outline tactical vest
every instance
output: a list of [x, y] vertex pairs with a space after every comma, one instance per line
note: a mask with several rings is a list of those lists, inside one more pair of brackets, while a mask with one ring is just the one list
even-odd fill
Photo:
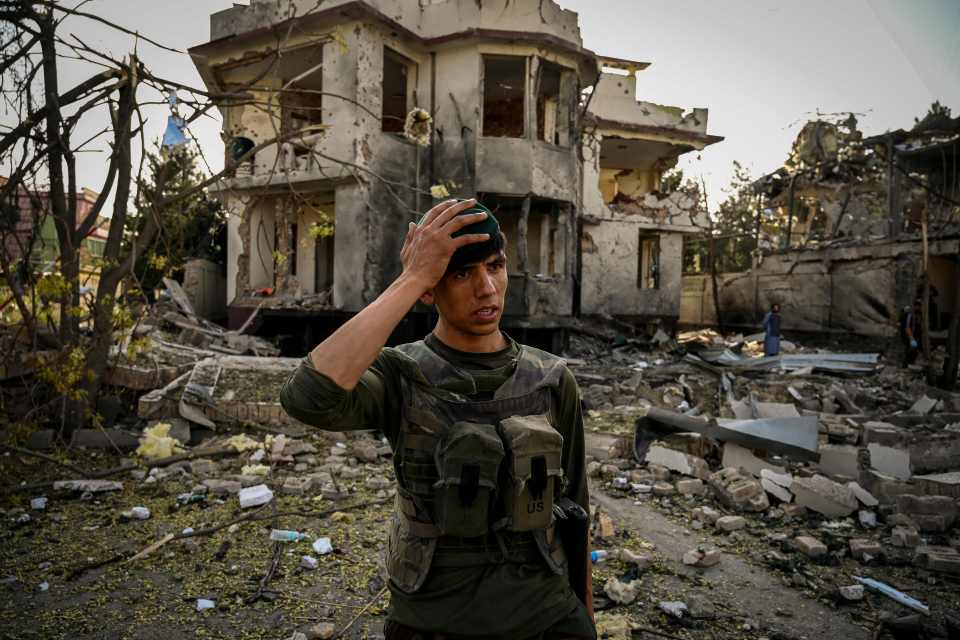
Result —
[[553, 524], [553, 500], [563, 491], [562, 436], [556, 428], [555, 396], [565, 365], [559, 357], [522, 345], [513, 372], [488, 399], [475, 399], [484, 375], [460, 371], [420, 341], [385, 350], [385, 354], [399, 364], [402, 372], [403, 406], [394, 462], [398, 483], [396, 510], [387, 530], [386, 569], [393, 585], [410, 594], [420, 589], [432, 566], [461, 567], [511, 562], [524, 563], [545, 562], [554, 573], [563, 574], [567, 563]]

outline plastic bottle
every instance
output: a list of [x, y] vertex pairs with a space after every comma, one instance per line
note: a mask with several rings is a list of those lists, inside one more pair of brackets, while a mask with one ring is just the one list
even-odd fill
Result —
[[607, 550], [595, 550], [591, 552], [590, 557], [593, 564], [599, 564], [605, 562], [608, 558], [610, 554]]
[[295, 531], [273, 529], [270, 533], [270, 539], [275, 541], [292, 542], [296, 542], [308, 539], [306, 534]]

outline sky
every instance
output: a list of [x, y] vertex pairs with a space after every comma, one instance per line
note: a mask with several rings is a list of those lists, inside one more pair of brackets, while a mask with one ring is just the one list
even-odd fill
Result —
[[[680, 159], [686, 176], [703, 177], [712, 208], [722, 199], [736, 159], [756, 177], [781, 166], [800, 127], [819, 113], [855, 112], [866, 136], [910, 126], [937, 99], [960, 114], [960, 0], [795, 0], [791, 2], [732, 0], [558, 0], [562, 7], [579, 12], [583, 45], [599, 54], [653, 63], [638, 78], [638, 99], [690, 108], [709, 108], [708, 133], [724, 136], [725, 141]], [[181, 51], [209, 40], [209, 14], [233, 6], [230, 0], [93, 0], [83, 8]], [[167, 52], [140, 41], [137, 53], [155, 73], [190, 85], [203, 86], [188, 55]], [[70, 18], [65, 29], [91, 45], [120, 57], [133, 50], [134, 39], [88, 20]], [[213, 171], [222, 168], [223, 149], [219, 119], [207, 118], [191, 128]], [[79, 184], [96, 189], [104, 178], [107, 152], [93, 150], [78, 157]], [[159, 139], [166, 125], [167, 107], [159, 105], [145, 108], [147, 139]], [[62, 87], [69, 87], [92, 74], [89, 66], [66, 60], [61, 65]], [[9, 114], [0, 113], [0, 121], [8, 122]]]

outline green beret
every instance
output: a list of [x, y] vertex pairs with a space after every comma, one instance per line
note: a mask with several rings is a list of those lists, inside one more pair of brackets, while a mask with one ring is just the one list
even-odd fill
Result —
[[[489, 234], [492, 239], [500, 232], [500, 226], [498, 221], [490, 210], [482, 204], [478, 202], [473, 206], [457, 214], [464, 215], [479, 213], [487, 213], [487, 217], [479, 222], [466, 226], [454, 232], [451, 237], [458, 237], [465, 234]], [[422, 224], [426, 217], [426, 214], [421, 219], [418, 224]], [[462, 202], [462, 199], [457, 200]]]

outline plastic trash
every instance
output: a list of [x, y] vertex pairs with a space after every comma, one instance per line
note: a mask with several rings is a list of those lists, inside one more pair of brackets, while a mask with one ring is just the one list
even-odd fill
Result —
[[869, 578], [854, 576], [852, 577], [862, 584], [909, 608], [913, 609], [929, 616], [929, 608], [928, 606], [896, 589], [885, 583]]
[[612, 486], [617, 489], [626, 489], [629, 485], [629, 480], [625, 477], [615, 477], [612, 481]]
[[145, 520], [150, 518], [151, 514], [149, 508], [141, 506], [135, 506], [130, 511], [132, 517], [139, 520]]
[[49, 590], [49, 584], [46, 580], [38, 585], [38, 587], [41, 592], [45, 592]]
[[177, 503], [182, 506], [189, 504], [204, 502], [206, 498], [204, 495], [192, 493], [184, 493], [177, 496]]
[[138, 506], [126, 511], [122, 512], [122, 517], [130, 520], [134, 519], [139, 520], [146, 520], [150, 518], [151, 514], [150, 510], [146, 507]]
[[199, 612], [208, 609], [212, 609], [216, 607], [215, 601], [207, 599], [199, 598], [196, 602], [196, 610]]
[[182, 530], [182, 534], [185, 535], [194, 533], [194, 529], [191, 527], [187, 527]]
[[31, 499], [30, 504], [31, 509], [38, 510], [43, 510], [47, 507], [48, 497], [39, 497]]
[[263, 505], [269, 503], [273, 498], [273, 493], [265, 484], [261, 484], [242, 489], [238, 494], [241, 508], [246, 508]]
[[591, 552], [590, 556], [592, 564], [599, 564], [607, 561], [610, 555], [610, 552], [606, 550], [595, 550]]
[[318, 568], [319, 564], [318, 559], [311, 556], [306, 555], [301, 557], [300, 563], [299, 567], [309, 570], [314, 570]]
[[273, 529], [270, 533], [270, 539], [275, 541], [288, 542], [296, 542], [308, 539], [310, 537], [303, 533], [295, 531]]
[[330, 537], [322, 537], [315, 540], [312, 545], [314, 551], [320, 555], [325, 555], [331, 553], [333, 549], [332, 543]]
[[184, 119], [175, 115], [170, 115], [168, 118], [167, 126], [163, 136], [162, 145], [169, 148], [186, 144], [188, 140], [185, 134], [186, 123]]

